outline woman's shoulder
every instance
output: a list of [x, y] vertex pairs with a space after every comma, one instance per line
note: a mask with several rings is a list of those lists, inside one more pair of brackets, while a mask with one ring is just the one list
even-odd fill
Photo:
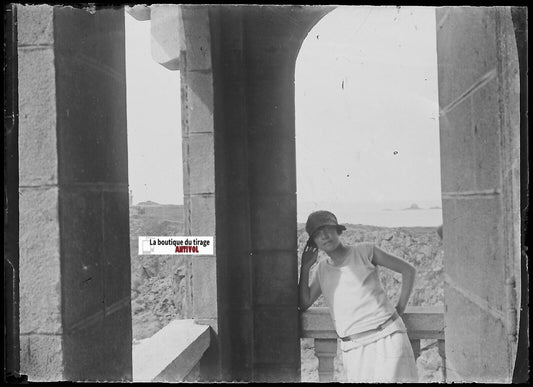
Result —
[[374, 252], [374, 248], [375, 244], [371, 242], [359, 242], [352, 245], [352, 251], [354, 256], [360, 256], [364, 258], [368, 261], [370, 262], [372, 259]]
[[350, 245], [353, 251], [355, 252], [364, 251], [373, 250], [373, 249], [375, 245], [373, 242], [357, 242], [351, 245]]

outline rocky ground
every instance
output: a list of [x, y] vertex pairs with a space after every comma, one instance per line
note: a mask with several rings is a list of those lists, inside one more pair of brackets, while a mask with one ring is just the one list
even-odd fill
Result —
[[[146, 236], [181, 235], [183, 228], [182, 219], [169, 220], [157, 215], [133, 211], [130, 215], [130, 227], [132, 258], [132, 311], [134, 344], [145, 338], [149, 337], [175, 318], [191, 318], [190, 308], [192, 275], [189, 262], [186, 257], [177, 255], [167, 256], [137, 256], [137, 236]], [[359, 225], [347, 225], [347, 229], [342, 236], [342, 240], [348, 244], [365, 241], [372, 242], [383, 249], [404, 259], [413, 264], [417, 269], [417, 277], [409, 305], [418, 306], [443, 305], [442, 246], [434, 228], [389, 228]], [[417, 362], [421, 382], [442, 381], [441, 361], [436, 346], [422, 352]], [[317, 365], [319, 361], [315, 358], [313, 339], [301, 339], [302, 381], [318, 381]], [[381, 269], [380, 278], [392, 302], [399, 298], [401, 277]], [[344, 373], [340, 351], [335, 361], [335, 380], [344, 381]], [[299, 224], [298, 230], [299, 258], [307, 239], [303, 225]], [[431, 341], [422, 341], [421, 348], [431, 344]], [[323, 301], [320, 297], [315, 306], [323, 306]]]
[[190, 263], [185, 256], [176, 255], [164, 256], [138, 256], [138, 236], [180, 236], [183, 232], [183, 220], [178, 216], [169, 216], [175, 220], [164, 219], [161, 215], [140, 211], [136, 207], [130, 213], [130, 239], [132, 290], [131, 296], [132, 302], [133, 339], [134, 343], [151, 336], [175, 318], [189, 318], [188, 301], [191, 277], [190, 272]]

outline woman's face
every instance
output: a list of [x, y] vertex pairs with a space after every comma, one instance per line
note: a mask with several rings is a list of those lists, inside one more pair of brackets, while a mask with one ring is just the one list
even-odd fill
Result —
[[314, 234], [313, 239], [319, 249], [327, 253], [334, 250], [339, 246], [340, 242], [339, 235], [335, 226], [323, 226]]

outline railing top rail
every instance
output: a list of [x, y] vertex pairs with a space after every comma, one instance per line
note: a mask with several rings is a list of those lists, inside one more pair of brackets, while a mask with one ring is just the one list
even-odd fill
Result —
[[[440, 306], [428, 306], [424, 307], [408, 307], [403, 315], [403, 319], [408, 330], [409, 337], [412, 339], [444, 339], [444, 307]], [[314, 307], [301, 314], [301, 338], [338, 338], [327, 307]]]
[[183, 379], [199, 361], [205, 351], [209, 347], [210, 339], [209, 326], [196, 324], [193, 320], [174, 320], [151, 337], [144, 340], [140, 343], [133, 346], [132, 360], [133, 364], [133, 381], [147, 382], [152, 381], [165, 381], [176, 382]]

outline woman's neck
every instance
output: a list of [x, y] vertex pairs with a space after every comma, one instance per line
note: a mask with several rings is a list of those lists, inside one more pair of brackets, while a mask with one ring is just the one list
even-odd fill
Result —
[[344, 246], [341, 241], [337, 247], [336, 249], [331, 251], [327, 253], [334, 265], [342, 265], [342, 264], [345, 260], [348, 254], [349, 248], [350, 247]]

